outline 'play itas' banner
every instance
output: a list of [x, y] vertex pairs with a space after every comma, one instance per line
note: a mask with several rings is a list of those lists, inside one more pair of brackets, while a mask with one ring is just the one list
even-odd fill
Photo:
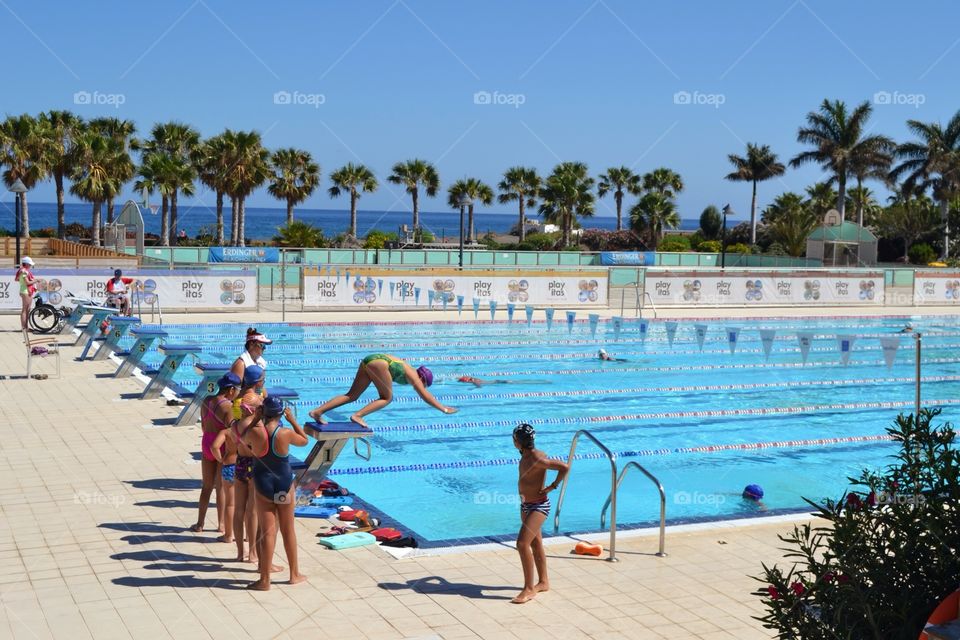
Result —
[[[499, 304], [521, 304], [571, 306], [605, 306], [607, 302], [607, 282], [605, 273], [559, 272], [552, 274], [539, 274], [506, 276], [494, 275], [409, 275], [379, 271], [366, 274], [360, 271], [347, 283], [325, 270], [307, 269], [304, 275], [304, 302], [306, 307], [340, 306], [369, 306], [441, 308], [444, 302], [453, 303], [462, 296], [479, 301], [486, 307], [492, 302]], [[378, 285], [379, 280], [386, 280], [390, 285], [382, 291]], [[415, 295], [418, 290], [425, 292], [420, 296]]]
[[644, 284], [644, 292], [650, 295], [655, 305], [704, 306], [730, 305], [751, 306], [793, 305], [798, 306], [843, 305], [881, 305], [884, 299], [884, 277], [882, 272], [849, 272], [841, 273], [822, 271], [790, 272], [779, 273], [742, 271], [726, 273], [659, 271], [647, 270]]

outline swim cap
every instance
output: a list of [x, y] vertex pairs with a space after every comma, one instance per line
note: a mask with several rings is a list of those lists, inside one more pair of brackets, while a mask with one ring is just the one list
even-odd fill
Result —
[[237, 375], [231, 372], [230, 371], [218, 380], [218, 386], [221, 390], [229, 388], [241, 386], [241, 380]]
[[122, 276], [122, 272], [120, 269], [116, 269], [114, 272], [114, 276], [119, 278], [120, 277]]
[[284, 411], [284, 408], [282, 400], [276, 396], [268, 396], [263, 403], [263, 409], [265, 417], [276, 417], [282, 415]]
[[469, 375], [465, 375], [458, 378], [458, 381], [463, 382], [468, 382], [472, 380], [472, 379]]
[[244, 370], [243, 381], [243, 386], [250, 387], [254, 386], [264, 377], [264, 369], [257, 365], [250, 365]]
[[513, 430], [513, 435], [522, 448], [532, 448], [534, 444], [535, 432], [534, 428], [529, 424], [525, 423], [521, 423]]
[[433, 379], [433, 374], [426, 366], [421, 366], [417, 369], [417, 373], [423, 383], [428, 387], [432, 385]]
[[598, 355], [602, 356], [607, 354], [606, 350], [602, 348], [598, 350]]
[[750, 484], [745, 487], [742, 493], [742, 497], [752, 500], [757, 501], [764, 497], [764, 492], [761, 486], [754, 484]]

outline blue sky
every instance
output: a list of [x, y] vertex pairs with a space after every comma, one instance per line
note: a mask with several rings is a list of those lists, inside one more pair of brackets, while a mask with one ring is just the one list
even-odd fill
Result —
[[[532, 164], [545, 174], [560, 160], [585, 160], [596, 175], [608, 166], [629, 165], [641, 173], [663, 165], [682, 173], [687, 187], [678, 200], [683, 217], [696, 217], [705, 205], [731, 203], [740, 216], [749, 215], [749, 186], [725, 181], [728, 153], [742, 153], [747, 141], [770, 144], [784, 162], [801, 150], [794, 136], [805, 115], [825, 98], [876, 102], [872, 130], [904, 140], [906, 119], [945, 120], [960, 108], [955, 69], [960, 62], [959, 7], [948, 0], [914, 3], [804, 0], [649, 2], [606, 0], [487, 0], [480, 2], [397, 0], [271, 3], [218, 0], [167, 0], [161, 3], [103, 1], [93, 4], [0, 0], [0, 22], [8, 58], [0, 108], [7, 114], [69, 108], [82, 116], [113, 115], [134, 120], [143, 131], [158, 121], [183, 120], [211, 136], [226, 127], [259, 129], [268, 147], [296, 146], [311, 150], [325, 173], [351, 160], [373, 167], [383, 184], [393, 162], [417, 156], [435, 162], [445, 185], [463, 176], [477, 176], [494, 185], [506, 166]], [[785, 190], [800, 191], [823, 174], [809, 166], [760, 186], [761, 205]], [[362, 208], [407, 210], [409, 200], [392, 184], [363, 199]], [[331, 201], [323, 191], [304, 205], [316, 208], [346, 207], [346, 202]], [[31, 201], [55, 201], [51, 182], [31, 193]], [[262, 189], [247, 201], [251, 206], [280, 206]], [[445, 210], [445, 198], [424, 202], [426, 210]], [[213, 196], [200, 191], [198, 202], [212, 204]], [[597, 213], [613, 214], [609, 198]], [[513, 212], [513, 207], [494, 205], [491, 210]]]

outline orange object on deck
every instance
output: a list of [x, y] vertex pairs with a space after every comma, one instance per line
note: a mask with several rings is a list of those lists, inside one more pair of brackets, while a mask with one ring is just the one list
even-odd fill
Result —
[[574, 549], [574, 554], [585, 555], [590, 555], [599, 557], [603, 551], [602, 545], [582, 541], [577, 543]]

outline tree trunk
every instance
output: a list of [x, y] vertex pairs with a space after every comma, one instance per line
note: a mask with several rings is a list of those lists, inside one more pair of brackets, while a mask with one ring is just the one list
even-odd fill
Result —
[[107, 217], [106, 224], [113, 224], [114, 218], [114, 197], [108, 197], [107, 202]]
[[845, 222], [845, 208], [846, 186], [846, 175], [838, 175], [838, 192], [837, 209], [841, 217], [841, 223]]
[[216, 196], [216, 223], [215, 242], [216, 246], [223, 246], [224, 238], [223, 204], [224, 193], [217, 189]]
[[418, 189], [414, 188], [412, 192], [413, 216], [413, 227], [415, 233], [419, 227], [419, 217], [418, 194]]
[[858, 200], [856, 204], [856, 209], [858, 224], [861, 228], [863, 225], [863, 212], [864, 214], [863, 200], [862, 177], [857, 175], [857, 184]]
[[356, 239], [357, 236], [357, 207], [358, 199], [356, 189], [355, 187], [351, 187], [351, 205], [350, 228], [349, 235]]
[[562, 223], [562, 243], [561, 250], [566, 248], [570, 242], [570, 237], [571, 217], [569, 211], [564, 211], [561, 219]]
[[166, 194], [162, 195], [161, 214], [160, 246], [169, 246], [169, 200]]
[[525, 198], [521, 193], [519, 200], [519, 242], [525, 242]]
[[293, 218], [294, 204], [292, 200], [288, 199], [287, 202], [287, 219], [286, 223], [288, 226], [293, 223]]
[[57, 198], [57, 220], [58, 238], [63, 239], [65, 238], [65, 211], [64, 196], [63, 173], [58, 171], [55, 175], [56, 190]]
[[616, 217], [617, 221], [616, 228], [617, 232], [622, 230], [622, 203], [623, 195], [622, 191], [618, 190], [615, 194], [616, 212]]
[[241, 247], [245, 247], [245, 197], [240, 197], [238, 205], [238, 219], [237, 246]]
[[177, 211], [178, 189], [173, 189], [170, 196], [170, 209], [169, 246], [176, 246], [177, 242], [178, 210]]
[[468, 208], [468, 239], [471, 244], [476, 242], [474, 219], [474, 206], [472, 203]]
[[756, 217], [757, 181], [753, 180], [752, 185], [751, 217], [751, 245], [756, 245], [756, 230], [757, 222]]
[[26, 238], [30, 236], [29, 219], [27, 197], [27, 193], [21, 193], [21, 237]]
[[944, 245], [942, 253], [942, 260], [946, 260], [950, 256], [949, 248], [950, 235], [949, 232], [949, 200], [945, 197], [941, 199], [939, 204], [940, 208], [941, 220], [944, 226]]
[[238, 198], [234, 196], [231, 196], [232, 215], [231, 224], [231, 237], [230, 246], [237, 246], [238, 214]]
[[92, 209], [92, 219], [91, 232], [92, 244], [97, 247], [101, 246], [100, 230], [101, 218], [101, 201], [94, 201]]

